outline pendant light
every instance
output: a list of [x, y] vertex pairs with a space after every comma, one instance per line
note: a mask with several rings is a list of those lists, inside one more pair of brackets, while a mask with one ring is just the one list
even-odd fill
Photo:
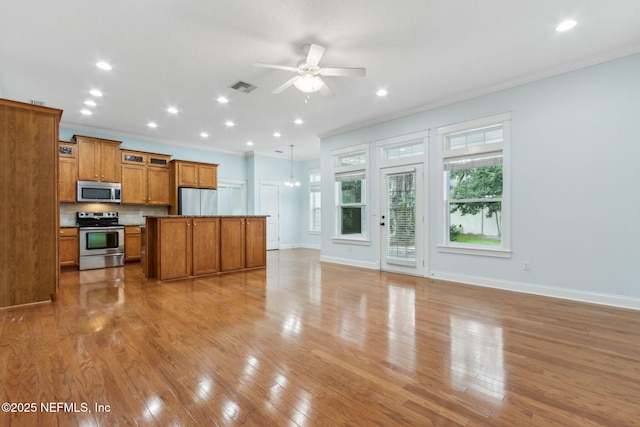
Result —
[[298, 187], [301, 185], [299, 181], [294, 177], [293, 172], [293, 149], [294, 145], [290, 145], [291, 153], [291, 173], [289, 179], [285, 182], [285, 186], [290, 187]]

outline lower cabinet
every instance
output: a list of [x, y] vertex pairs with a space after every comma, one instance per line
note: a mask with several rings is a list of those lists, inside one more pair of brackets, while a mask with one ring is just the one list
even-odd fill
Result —
[[266, 219], [263, 217], [236, 217], [232, 218], [221, 218], [221, 266], [221, 271], [229, 271], [266, 266]]
[[140, 261], [141, 257], [141, 227], [137, 226], [125, 226], [125, 262], [135, 262]]
[[78, 229], [74, 227], [65, 228], [60, 228], [59, 239], [59, 263], [60, 267], [78, 267], [79, 263], [79, 240]]
[[266, 266], [266, 217], [183, 217], [147, 217], [145, 241], [146, 245], [143, 263], [145, 275], [149, 278], [156, 278], [162, 280], [174, 279], [230, 271], [235, 271]]
[[220, 271], [219, 226], [219, 218], [167, 218], [159, 221], [157, 229], [159, 239], [157, 247], [159, 252], [157, 267], [158, 272], [157, 278], [162, 280], [180, 278], [198, 275], [215, 273]]

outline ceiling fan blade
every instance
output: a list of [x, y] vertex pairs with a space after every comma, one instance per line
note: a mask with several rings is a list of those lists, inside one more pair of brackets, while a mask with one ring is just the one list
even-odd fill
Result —
[[314, 44], [310, 44], [309, 51], [307, 56], [306, 63], [311, 66], [317, 66], [319, 62], [325, 51], [325, 48], [321, 46]]
[[330, 97], [334, 96], [333, 92], [330, 89], [325, 83], [319, 90], [320, 93], [325, 97]]
[[366, 75], [366, 68], [334, 68], [328, 67], [330, 68], [321, 68], [318, 73], [323, 76], [353, 77], [364, 76]]
[[276, 69], [296, 72], [299, 70], [295, 67], [286, 66], [270, 64], [258, 63], [254, 63], [253, 65], [258, 67]]
[[274, 94], [278, 94], [294, 84], [294, 83], [302, 77], [298, 75], [285, 82], [285, 83], [275, 89], [270, 93]]

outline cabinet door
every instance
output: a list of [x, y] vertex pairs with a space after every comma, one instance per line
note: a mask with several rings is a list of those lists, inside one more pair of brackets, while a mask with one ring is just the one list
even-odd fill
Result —
[[156, 167], [147, 167], [147, 204], [162, 205], [170, 205], [170, 186], [169, 169]]
[[198, 169], [196, 164], [186, 163], [177, 163], [177, 179], [178, 187], [198, 187]]
[[220, 225], [221, 255], [221, 270], [226, 271], [237, 270], [245, 268], [245, 218], [220, 218]]
[[121, 182], [121, 165], [120, 144], [115, 142], [101, 142], [100, 147], [100, 180], [104, 182]]
[[215, 189], [217, 188], [217, 167], [213, 165], [198, 165], [198, 185], [200, 188]]
[[123, 164], [121, 176], [122, 180], [121, 193], [121, 204], [145, 204], [147, 191], [146, 172], [146, 167], [132, 164]]
[[246, 267], [249, 268], [266, 266], [266, 218], [246, 218]]
[[193, 218], [193, 275], [216, 273], [220, 271], [220, 255], [219, 251], [220, 235], [220, 220], [217, 218]]
[[139, 261], [141, 258], [141, 231], [140, 227], [136, 226], [126, 226], [125, 229], [125, 261]]
[[177, 278], [187, 277], [191, 275], [192, 250], [192, 234], [191, 219], [185, 218], [170, 218], [166, 219], [161, 219], [159, 225], [159, 238], [160, 266], [159, 279], [162, 280]]
[[[59, 202], [74, 203], [78, 200], [76, 196], [78, 175], [77, 160], [76, 156], [70, 157], [60, 155], [59, 159], [58, 180]], [[71, 149], [75, 150], [75, 146]]]
[[79, 139], [77, 144], [78, 146], [78, 179], [85, 181], [99, 181], [98, 167], [97, 163], [99, 156], [99, 144], [97, 141], [85, 140]]
[[74, 228], [60, 228], [59, 245], [59, 261], [60, 267], [77, 267], [79, 264], [79, 250], [78, 231]]

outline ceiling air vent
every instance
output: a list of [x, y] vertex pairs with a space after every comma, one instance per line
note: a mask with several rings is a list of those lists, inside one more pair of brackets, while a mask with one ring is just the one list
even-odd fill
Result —
[[45, 102], [43, 101], [35, 100], [31, 99], [30, 101], [29, 99], [30, 104], [38, 106], [45, 106]]
[[245, 82], [239, 81], [229, 87], [233, 88], [231, 89], [237, 90], [244, 93], [249, 93], [257, 89], [257, 87], [251, 84]]

